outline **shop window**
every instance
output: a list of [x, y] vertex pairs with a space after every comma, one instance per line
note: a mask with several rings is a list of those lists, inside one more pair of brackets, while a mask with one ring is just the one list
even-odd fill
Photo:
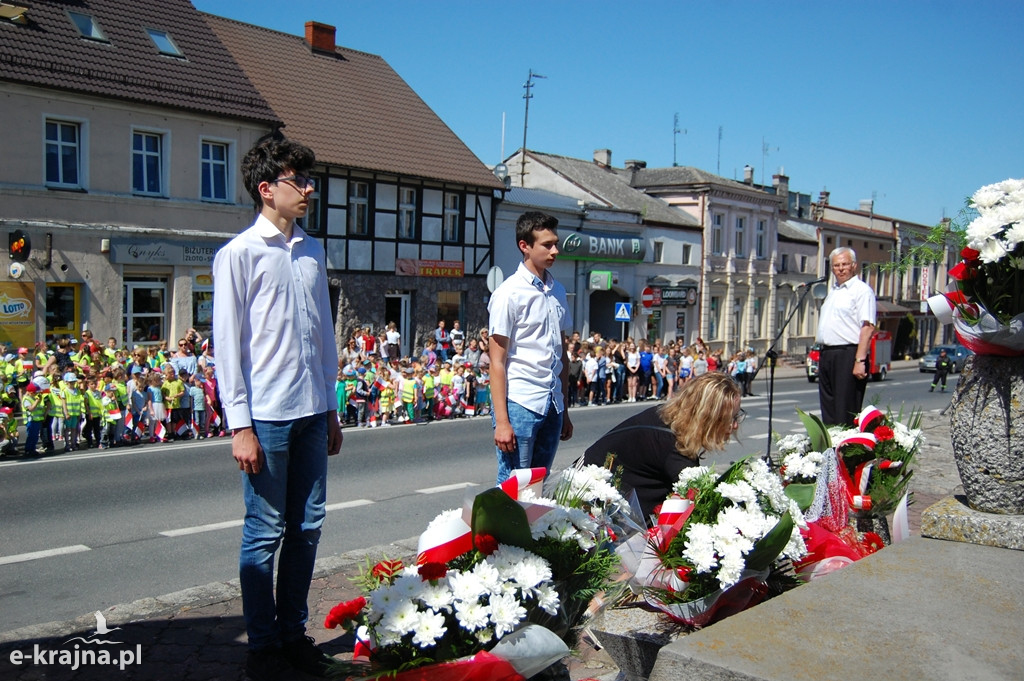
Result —
[[166, 280], [158, 278], [143, 278], [141, 279], [126, 279], [124, 283], [124, 298], [123, 302], [124, 318], [124, 340], [127, 345], [154, 343], [166, 339], [167, 327], [166, 301], [167, 287]]
[[437, 320], [445, 320], [446, 324], [446, 328], [451, 329], [454, 321], [459, 321], [461, 326], [464, 320], [463, 317], [463, 302], [464, 294], [460, 291], [442, 291], [438, 293]]
[[45, 316], [46, 322], [46, 337], [48, 341], [63, 337], [77, 337], [77, 331], [80, 327], [80, 310], [81, 284], [51, 283], [46, 286]]

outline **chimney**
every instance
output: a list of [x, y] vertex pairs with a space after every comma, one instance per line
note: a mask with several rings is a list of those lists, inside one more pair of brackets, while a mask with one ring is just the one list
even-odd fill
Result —
[[829, 200], [830, 192], [823, 189], [819, 194], [819, 198], [818, 203], [822, 206], [829, 206]]
[[633, 171], [645, 169], [647, 166], [647, 162], [640, 160], [625, 160], [624, 165], [625, 169]]
[[743, 170], [744, 174], [743, 182], [746, 184], [752, 185], [753, 183], [754, 168], [748, 164], [745, 165]]
[[334, 26], [312, 21], [305, 22], [305, 40], [314, 51], [326, 52], [331, 54], [335, 53], [336, 47], [335, 39], [336, 35], [336, 29]]
[[603, 168], [611, 168], [612, 152], [610, 149], [596, 149], [593, 156], [594, 163]]
[[772, 176], [772, 182], [776, 195], [782, 199], [782, 204], [780, 210], [787, 215], [789, 211], [789, 177], [781, 173], [777, 173]]
[[863, 212], [869, 213], [873, 213], [873, 199], [863, 199], [859, 201], [859, 210]]

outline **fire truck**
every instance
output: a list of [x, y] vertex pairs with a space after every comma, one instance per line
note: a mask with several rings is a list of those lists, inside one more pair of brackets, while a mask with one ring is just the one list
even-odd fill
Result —
[[[891, 369], [892, 347], [892, 334], [887, 331], [875, 331], [870, 341], [868, 355], [868, 374], [873, 381], [879, 381], [884, 380], [887, 374]], [[816, 343], [809, 352], [806, 361], [806, 373], [809, 382], [816, 382], [818, 374], [818, 364], [820, 353], [820, 346]]]

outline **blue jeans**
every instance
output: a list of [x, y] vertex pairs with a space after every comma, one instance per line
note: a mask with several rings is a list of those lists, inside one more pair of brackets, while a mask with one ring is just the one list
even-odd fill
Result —
[[[253, 421], [253, 428], [265, 455], [264, 466], [258, 474], [241, 474], [246, 509], [239, 566], [243, 605], [250, 649], [255, 650], [299, 639], [304, 635], [308, 612], [307, 598], [325, 511], [327, 459], [327, 430], [326, 413], [289, 421]], [[274, 579], [274, 557], [279, 546], [281, 550], [275, 604]]]
[[[504, 452], [496, 447], [498, 467], [497, 485], [509, 478], [512, 470], [519, 469], [541, 467], [549, 470], [553, 462], [561, 436], [562, 414], [557, 411], [553, 403], [549, 404], [547, 414], [542, 415], [529, 410], [510, 400], [507, 404], [509, 419], [516, 437], [517, 450], [512, 452]], [[496, 425], [495, 417], [492, 409], [492, 427]]]

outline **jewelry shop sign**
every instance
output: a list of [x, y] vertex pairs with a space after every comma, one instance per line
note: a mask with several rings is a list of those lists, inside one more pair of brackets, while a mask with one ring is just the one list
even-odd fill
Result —
[[180, 242], [119, 239], [111, 242], [111, 262], [121, 264], [152, 265], [163, 265], [212, 266], [215, 254], [227, 240], [223, 242], [196, 242], [184, 243]]

